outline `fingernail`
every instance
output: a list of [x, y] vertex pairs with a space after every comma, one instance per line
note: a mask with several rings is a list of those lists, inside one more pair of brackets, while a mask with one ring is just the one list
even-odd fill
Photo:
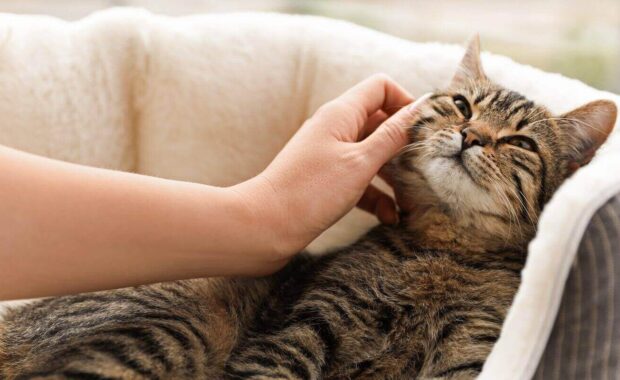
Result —
[[432, 93], [426, 93], [420, 97], [415, 101], [408, 106], [408, 108], [411, 112], [412, 111], [418, 108], [420, 104], [424, 103], [427, 100], [432, 96]]

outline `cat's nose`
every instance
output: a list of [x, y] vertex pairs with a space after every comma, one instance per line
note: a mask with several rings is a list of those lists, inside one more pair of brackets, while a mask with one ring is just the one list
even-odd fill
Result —
[[461, 131], [462, 139], [461, 151], [463, 151], [474, 146], [484, 146], [486, 142], [485, 139], [480, 136], [474, 131], [469, 128], [466, 128]]

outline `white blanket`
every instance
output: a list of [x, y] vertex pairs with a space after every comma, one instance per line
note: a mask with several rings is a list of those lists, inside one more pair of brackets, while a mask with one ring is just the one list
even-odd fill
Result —
[[[229, 185], [258, 174], [314, 109], [374, 72], [386, 72], [417, 96], [446, 85], [462, 53], [461, 47], [439, 44], [422, 44], [405, 41], [347, 23], [322, 18], [268, 14], [205, 15], [171, 19], [132, 9], [116, 9], [98, 13], [72, 24], [49, 17], [0, 15], [0, 143], [32, 152], [74, 162], [165, 177], [219, 185]], [[554, 197], [541, 217], [538, 236], [532, 243], [521, 286], [500, 337], [480, 377], [484, 379], [527, 379], [535, 368], [551, 328], [571, 261], [589, 215], [605, 200], [604, 195], [620, 188], [620, 135], [618, 128], [593, 163], [569, 180]], [[606, 98], [619, 102], [620, 97], [593, 89], [579, 82], [516, 63], [502, 56], [482, 54], [483, 65], [489, 77], [561, 113], [593, 99]], [[312, 245], [316, 251], [348, 242], [373, 223], [373, 219], [355, 210]]]

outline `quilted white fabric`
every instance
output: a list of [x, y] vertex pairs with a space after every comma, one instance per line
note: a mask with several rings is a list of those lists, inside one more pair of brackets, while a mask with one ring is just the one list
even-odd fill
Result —
[[[0, 15], [0, 144], [68, 161], [170, 178], [219, 185], [229, 185], [258, 174], [301, 124], [318, 106], [374, 72], [386, 72], [417, 96], [447, 84], [463, 51], [461, 47], [441, 44], [422, 44], [406, 41], [343, 22], [314, 17], [267, 14], [223, 14], [168, 18], [133, 9], [112, 9], [71, 23], [44, 16]], [[614, 191], [620, 188], [620, 134], [617, 130], [591, 165], [577, 173], [554, 197], [541, 218], [538, 236], [532, 243], [530, 257], [523, 274], [523, 282], [505, 324], [503, 332], [483, 370], [481, 379], [526, 379], [533, 373], [552, 325], [571, 261], [589, 215]], [[593, 99], [606, 98], [619, 102], [620, 97], [593, 89], [583, 83], [516, 63], [505, 57], [484, 53], [481, 60], [489, 77], [561, 113]], [[374, 222], [371, 218], [355, 210], [311, 245], [317, 251], [349, 242]]]

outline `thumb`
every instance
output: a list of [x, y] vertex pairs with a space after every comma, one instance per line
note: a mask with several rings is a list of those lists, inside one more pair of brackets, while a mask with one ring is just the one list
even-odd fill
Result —
[[414, 122], [418, 115], [419, 106], [427, 100], [432, 94], [429, 93], [424, 95], [412, 103], [404, 107], [388, 119], [369, 136], [360, 143], [367, 156], [379, 167], [383, 165], [398, 153], [401, 148], [407, 144], [408, 138], [408, 129]]

